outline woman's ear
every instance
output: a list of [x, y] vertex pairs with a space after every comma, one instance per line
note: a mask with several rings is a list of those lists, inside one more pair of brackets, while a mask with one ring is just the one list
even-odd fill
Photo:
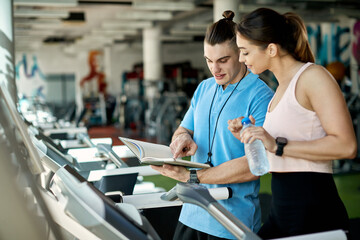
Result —
[[267, 51], [270, 57], [274, 57], [275, 56], [278, 54], [278, 45], [273, 43], [270, 43], [267, 47]]

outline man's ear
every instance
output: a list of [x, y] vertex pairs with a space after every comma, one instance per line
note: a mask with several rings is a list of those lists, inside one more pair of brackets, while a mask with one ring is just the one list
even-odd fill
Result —
[[267, 47], [267, 51], [270, 57], [273, 57], [277, 55], [278, 53], [278, 45], [273, 43], [270, 43]]

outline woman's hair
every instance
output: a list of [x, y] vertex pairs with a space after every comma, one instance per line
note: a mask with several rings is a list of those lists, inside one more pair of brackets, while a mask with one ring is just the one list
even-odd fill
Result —
[[302, 19], [296, 13], [286, 13], [282, 15], [275, 11], [267, 8], [259, 8], [244, 16], [237, 26], [237, 31], [244, 37], [251, 41], [256, 45], [263, 47], [264, 49], [271, 43], [279, 44], [279, 45], [297, 60], [303, 62], [314, 62], [314, 57], [309, 44], [305, 25]]
[[224, 11], [222, 15], [224, 18], [221, 19], [209, 26], [206, 33], [205, 38], [205, 42], [213, 46], [216, 44], [220, 44], [230, 40], [230, 44], [235, 48], [237, 48], [236, 43], [236, 24], [233, 20], [234, 16], [235, 15], [233, 11], [229, 10], [225, 11]]

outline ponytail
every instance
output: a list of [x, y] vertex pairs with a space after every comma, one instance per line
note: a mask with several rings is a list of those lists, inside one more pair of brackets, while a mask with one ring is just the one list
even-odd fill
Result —
[[293, 40], [296, 44], [292, 52], [294, 58], [299, 61], [304, 62], [315, 62], [315, 59], [309, 44], [308, 40], [307, 31], [304, 23], [301, 18], [297, 15], [293, 13], [290, 12], [283, 15], [286, 20], [286, 24], [291, 26], [290, 27], [292, 35], [290, 34]]

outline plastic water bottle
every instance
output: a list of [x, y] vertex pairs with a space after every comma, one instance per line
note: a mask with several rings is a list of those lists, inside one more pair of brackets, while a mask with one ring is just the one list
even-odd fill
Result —
[[[245, 152], [251, 173], [256, 176], [260, 176], [265, 174], [269, 171], [270, 167], [267, 157], [266, 151], [264, 146], [261, 140], [257, 139], [254, 142], [250, 143], [246, 143], [244, 144], [245, 148]], [[242, 127], [243, 125], [241, 132], [246, 128], [252, 126], [253, 126], [249, 118], [245, 117], [242, 121]]]

